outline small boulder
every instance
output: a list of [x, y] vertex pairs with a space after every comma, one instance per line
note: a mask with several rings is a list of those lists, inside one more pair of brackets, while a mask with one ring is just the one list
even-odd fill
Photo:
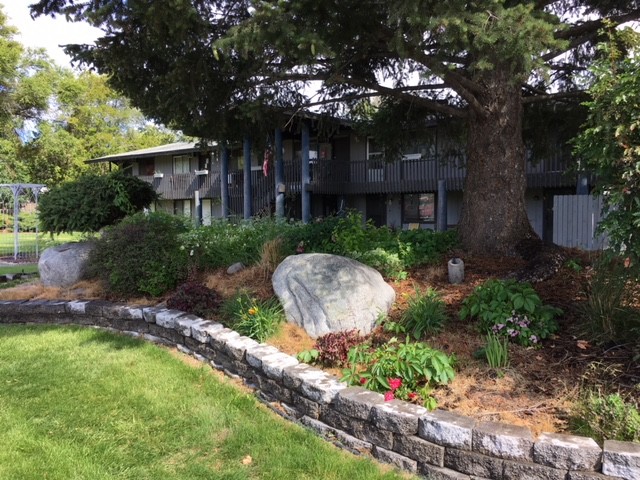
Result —
[[272, 277], [273, 288], [283, 306], [288, 321], [302, 327], [311, 337], [316, 338], [332, 332], [357, 329], [363, 334], [368, 334], [373, 328], [380, 313], [387, 314], [395, 299], [395, 293], [392, 287], [385, 282], [378, 271], [357, 261], [344, 257], [326, 254], [303, 254], [287, 257], [277, 268]]
[[232, 275], [236, 274], [245, 269], [245, 265], [241, 262], [237, 262], [228, 267], [227, 272], [227, 274]]
[[83, 279], [86, 272], [89, 254], [93, 249], [95, 244], [91, 242], [72, 242], [48, 248], [43, 252], [38, 263], [38, 268], [41, 280], [44, 286], [59, 287], [68, 287]]

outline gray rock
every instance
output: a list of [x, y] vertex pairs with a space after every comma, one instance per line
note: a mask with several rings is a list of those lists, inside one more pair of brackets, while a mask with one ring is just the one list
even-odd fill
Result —
[[284, 308], [287, 320], [302, 327], [311, 337], [315, 338], [333, 332], [356, 329], [365, 334], [371, 331], [379, 315], [388, 312], [395, 299], [395, 293], [392, 287], [385, 282], [378, 271], [354, 260], [339, 256], [324, 254], [302, 254], [288, 257], [279, 265], [273, 275], [273, 287]]
[[637, 480], [640, 476], [640, 444], [627, 442], [607, 440], [604, 442], [603, 455], [603, 462], [602, 473], [612, 476], [620, 477], [626, 480]]
[[569, 470], [594, 471], [600, 469], [600, 463], [602, 454], [602, 450], [594, 440], [589, 438], [570, 435], [553, 433], [542, 433], [538, 438], [534, 446], [534, 461], [540, 464], [556, 468]]
[[494, 422], [484, 422], [477, 425], [473, 431], [472, 442], [472, 447], [474, 451], [499, 458], [517, 460], [533, 461], [533, 448], [534, 444], [531, 432], [528, 428]]
[[245, 269], [245, 265], [241, 262], [237, 262], [228, 267], [227, 272], [227, 274], [232, 275], [236, 274]]
[[91, 242], [72, 242], [45, 249], [40, 258], [38, 265], [39, 274], [43, 285], [50, 287], [68, 287], [78, 282], [84, 278], [86, 272], [89, 254], [94, 249], [95, 244]]

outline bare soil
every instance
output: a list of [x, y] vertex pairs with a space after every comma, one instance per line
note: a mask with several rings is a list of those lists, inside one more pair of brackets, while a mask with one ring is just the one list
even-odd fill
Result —
[[[422, 290], [432, 286], [438, 290], [447, 304], [450, 320], [443, 333], [424, 340], [432, 346], [456, 355], [458, 366], [456, 377], [450, 385], [436, 389], [435, 394], [440, 408], [483, 420], [499, 421], [529, 427], [533, 433], [567, 431], [571, 407], [584, 386], [598, 387], [610, 391], [636, 392], [640, 381], [640, 365], [633, 361], [633, 345], [617, 344], [599, 345], [588, 341], [584, 334], [581, 306], [584, 300], [591, 260], [586, 253], [576, 250], [567, 252], [567, 258], [577, 259], [584, 268], [578, 271], [565, 266], [551, 278], [534, 286], [543, 301], [563, 309], [558, 333], [545, 341], [540, 348], [526, 348], [515, 345], [509, 346], [510, 366], [499, 371], [490, 369], [484, 360], [474, 358], [474, 353], [485, 343], [473, 322], [458, 320], [461, 301], [478, 285], [491, 278], [501, 278], [523, 267], [524, 261], [512, 258], [465, 257], [465, 279], [463, 284], [453, 285], [448, 283], [446, 264], [415, 269], [410, 272], [409, 280], [391, 283], [397, 294], [396, 304], [390, 315], [391, 319], [398, 319], [406, 307], [407, 298], [414, 293], [416, 286]], [[222, 270], [209, 273], [199, 279], [228, 299], [240, 288], [248, 289], [264, 299], [273, 295], [270, 280], [257, 266], [231, 276]], [[94, 282], [83, 282], [68, 289], [46, 289], [36, 282], [0, 291], [0, 299], [97, 299], [106, 297]], [[268, 342], [291, 355], [313, 347], [314, 341], [300, 328], [287, 324]], [[158, 302], [143, 298], [128, 302], [135, 304], [149, 304]]]

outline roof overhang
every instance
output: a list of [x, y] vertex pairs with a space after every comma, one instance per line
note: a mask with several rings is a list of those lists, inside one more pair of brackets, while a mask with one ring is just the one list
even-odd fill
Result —
[[156, 157], [163, 155], [182, 155], [192, 153], [197, 153], [210, 151], [216, 148], [216, 144], [206, 146], [199, 143], [191, 142], [176, 142], [178, 143], [167, 144], [159, 146], [127, 152], [105, 156], [85, 161], [85, 163], [89, 164], [109, 162], [116, 163], [121, 163], [127, 161], [131, 161], [139, 159]]

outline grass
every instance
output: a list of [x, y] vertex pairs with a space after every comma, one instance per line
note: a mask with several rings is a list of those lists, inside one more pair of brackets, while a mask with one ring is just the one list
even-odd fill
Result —
[[166, 350], [138, 340], [97, 330], [77, 327], [0, 326], [0, 457], [0, 478], [20, 480], [59, 479], [230, 479], [400, 479], [408, 476], [382, 467], [367, 459], [355, 457], [334, 447], [303, 428], [285, 421], [257, 402], [253, 396], [205, 367], [189, 365]]
[[[41, 253], [45, 248], [67, 242], [76, 241], [81, 239], [82, 235], [77, 233], [61, 234], [52, 236], [46, 233], [38, 233], [38, 248]], [[35, 255], [36, 247], [36, 234], [33, 232], [19, 232], [19, 253], [22, 255]], [[13, 232], [3, 230], [0, 234], [0, 257], [9, 256], [14, 256], [14, 236]]]
[[30, 263], [28, 264], [20, 264], [4, 265], [0, 265], [0, 275], [6, 274], [21, 273], [38, 273], [38, 265], [35, 263]]

